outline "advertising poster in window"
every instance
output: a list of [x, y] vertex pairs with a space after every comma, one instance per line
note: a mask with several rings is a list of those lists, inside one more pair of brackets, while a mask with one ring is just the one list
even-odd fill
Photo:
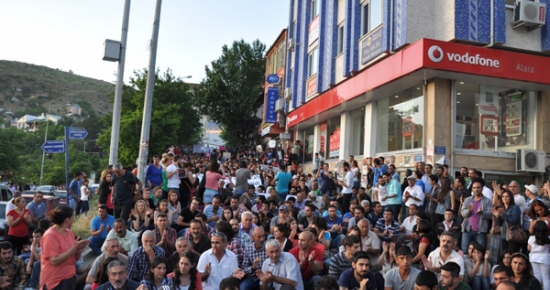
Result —
[[405, 137], [409, 137], [413, 135], [414, 133], [415, 124], [414, 123], [411, 117], [410, 117], [403, 119], [402, 130], [402, 136]]
[[522, 98], [523, 92], [515, 92], [505, 96], [505, 108], [504, 117], [506, 129], [506, 137], [518, 136], [522, 134]]
[[493, 116], [497, 116], [499, 114], [498, 110], [499, 106], [499, 93], [497, 87], [484, 85], [480, 85], [479, 106], [479, 110], [481, 115]]
[[329, 158], [337, 158], [339, 157], [340, 137], [340, 128], [338, 128], [330, 137], [330, 142], [329, 146], [330, 150], [329, 154]]
[[327, 135], [327, 129], [328, 125], [327, 122], [324, 122], [319, 125], [320, 135], [319, 133], [320, 137], [319, 155], [324, 158], [328, 158], [327, 157], [325, 154], [326, 143]]
[[480, 132], [482, 135], [491, 136], [498, 136], [499, 132], [498, 133], [499, 121], [498, 117], [494, 116], [486, 116], [482, 115], [480, 118]]

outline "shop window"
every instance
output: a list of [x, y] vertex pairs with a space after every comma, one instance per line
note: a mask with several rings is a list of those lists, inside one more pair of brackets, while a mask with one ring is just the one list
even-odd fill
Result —
[[304, 131], [303, 140], [305, 141], [301, 144], [303, 145], [302, 150], [303, 154], [302, 154], [301, 158], [303, 162], [307, 162], [312, 161], [314, 153], [314, 144], [315, 140], [314, 135], [314, 127], [310, 127]]
[[350, 116], [351, 124], [350, 148], [350, 155], [357, 155], [362, 156], [364, 152], [365, 126], [365, 113], [364, 108], [360, 108], [351, 112]]
[[377, 152], [387, 152], [423, 148], [424, 102], [422, 86], [418, 85], [378, 101], [378, 112], [379, 116], [377, 122]]
[[308, 55], [308, 77], [310, 77], [317, 73], [318, 67], [318, 50], [316, 47], [315, 49], [311, 51]]
[[382, 22], [382, 0], [370, 0], [366, 1], [362, 4], [361, 15], [362, 26], [361, 35], [364, 35], [368, 33], [372, 30], [378, 27]]
[[517, 149], [534, 149], [535, 145], [534, 138], [534, 130], [536, 119], [536, 92], [476, 84], [457, 81], [456, 87], [455, 148], [470, 150], [505, 152], [515, 153]]
[[339, 158], [340, 142], [340, 127], [341, 117], [337, 116], [325, 122], [319, 123], [319, 140], [318, 140], [320, 147], [319, 154], [322, 158], [326, 159], [330, 159]]

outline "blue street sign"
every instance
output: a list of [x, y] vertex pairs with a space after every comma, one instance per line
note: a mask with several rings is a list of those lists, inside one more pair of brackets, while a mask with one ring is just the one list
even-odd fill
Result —
[[272, 84], [278, 84], [280, 81], [280, 77], [276, 74], [271, 74], [266, 77], [266, 79], [267, 83]]
[[88, 134], [88, 132], [83, 128], [74, 127], [70, 127], [69, 130], [69, 139], [74, 139], [81, 140], [85, 138]]
[[434, 153], [436, 154], [440, 154], [445, 155], [446, 153], [446, 147], [444, 146], [434, 146]]
[[65, 144], [64, 140], [47, 140], [41, 147], [42, 150], [49, 154], [56, 153], [61, 153], [65, 152]]
[[266, 104], [266, 112], [265, 123], [276, 123], [277, 121], [277, 116], [275, 104], [279, 97], [279, 89], [274, 87], [269, 87], [271, 88], [268, 88]]

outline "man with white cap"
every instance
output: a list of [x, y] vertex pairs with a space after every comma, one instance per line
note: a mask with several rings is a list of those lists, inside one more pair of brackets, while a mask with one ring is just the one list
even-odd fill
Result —
[[423, 212], [423, 207], [425, 195], [423, 190], [420, 186], [416, 185], [416, 178], [414, 174], [407, 177], [408, 186], [403, 192], [403, 201], [406, 207], [406, 216], [409, 216], [409, 206], [412, 204], [416, 204], [419, 210], [419, 212]]

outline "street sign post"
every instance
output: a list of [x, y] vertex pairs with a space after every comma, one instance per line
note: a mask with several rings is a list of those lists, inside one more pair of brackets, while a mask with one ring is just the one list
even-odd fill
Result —
[[41, 148], [44, 152], [48, 154], [59, 153], [64, 153], [65, 151], [65, 144], [64, 140], [47, 140], [41, 147]]
[[88, 134], [88, 132], [83, 128], [74, 127], [70, 127], [69, 130], [69, 139], [83, 140]]

